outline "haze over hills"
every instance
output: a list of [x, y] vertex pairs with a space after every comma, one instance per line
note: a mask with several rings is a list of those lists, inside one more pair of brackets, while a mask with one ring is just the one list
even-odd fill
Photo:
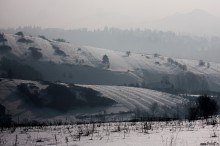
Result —
[[220, 0], [153, 0], [63, 0], [0, 0], [0, 130], [0, 145], [11, 146], [47, 145], [56, 146], [60, 145], [85, 146], [95, 146], [99, 145], [108, 146], [146, 145], [167, 146], [180, 145], [185, 146], [220, 145], [219, 133], [220, 115], [220, 15]]
[[211, 91], [212, 92], [218, 92], [220, 88], [220, 78], [219, 74], [220, 70], [220, 64], [201, 60], [194, 60], [173, 58], [159, 55], [160, 54], [139, 54], [128, 51], [124, 52], [86, 46], [74, 45], [66, 42], [62, 39], [52, 40], [46, 38], [42, 36], [36, 37], [19, 35], [6, 34], [2, 35], [3, 41], [1, 45], [1, 70], [3, 74], [7, 74], [10, 69], [15, 78], [28, 79], [42, 79], [50, 81], [58, 81], [82, 84], [94, 84], [117, 85], [141, 85], [152, 89], [156, 89], [168, 92], [188, 92], [190, 93]]
[[179, 33], [183, 33], [187, 34], [203, 36], [220, 36], [220, 17], [214, 16], [207, 12], [203, 10], [199, 9], [196, 9], [188, 13], [182, 14], [184, 13], [180, 14], [180, 13], [163, 19], [152, 22], [147, 22], [142, 26], [147, 26], [147, 28], [155, 29], [160, 30], [167, 31], [171, 31]]
[[78, 29], [72, 29], [70, 30], [66, 29], [51, 28], [43, 29], [39, 27], [20, 27], [16, 29], [1, 29], [0, 31], [7, 33], [15, 33], [19, 31], [25, 32], [26, 34], [35, 36], [42, 35], [46, 36], [50, 39], [57, 38], [61, 37], [70, 42], [74, 44], [91, 46], [101, 48], [105, 48], [113, 50], [122, 51], [130, 51], [138, 53], [143, 53], [152, 54], [157, 53], [171, 57], [172, 57], [202, 60], [217, 62], [220, 62], [218, 54], [220, 53], [220, 17], [214, 16], [203, 10], [197, 9], [191, 12], [187, 13], [178, 14], [156, 21], [148, 22], [144, 22], [140, 24], [142, 29], [121, 29], [113, 27], [107, 27], [107, 26], [103, 29], [87, 30], [86, 28]]
[[6, 32], [15, 33], [19, 31], [25, 32], [27, 34], [35, 36], [42, 35], [46, 36], [50, 39], [57, 38], [61, 37], [70, 42], [74, 44], [91, 46], [95, 47], [104, 48], [120, 51], [130, 51], [138, 53], [143, 53], [152, 54], [157, 53], [171, 57], [185, 58], [192, 59], [202, 59], [208, 61], [220, 62], [218, 55], [220, 46], [220, 37], [202, 37], [186, 35], [176, 34], [172, 32], [167, 32], [147, 30], [122, 30], [115, 28], [107, 28], [103, 30], [89, 31], [85, 29], [77, 30], [48, 29], [35, 28], [29, 27], [25, 27], [25, 28], [2, 30], [2, 32]]
[[[86, 116], [93, 114], [100, 114], [100, 111], [106, 111], [110, 115], [140, 111], [150, 112], [155, 103], [157, 104], [157, 113], [163, 115], [165, 111], [169, 110], [169, 116], [176, 112], [175, 107], [179, 104], [178, 109], [183, 108], [189, 100], [177, 95], [186, 94], [199, 94], [208, 93], [214, 96], [218, 96], [220, 87], [220, 64], [212, 62], [206, 62], [202, 60], [195, 60], [172, 58], [155, 54], [140, 54], [127, 51], [123, 52], [86, 46], [74, 45], [62, 39], [50, 40], [43, 36], [34, 37], [25, 35], [21, 32], [15, 34], [1, 34], [1, 43], [0, 48], [1, 52], [0, 59], [0, 69], [1, 77], [5, 78], [15, 78], [11, 80], [5, 79], [0, 79], [1, 101], [15, 117], [18, 116], [25, 118], [27, 115], [33, 119], [62, 118], [72, 115], [74, 120], [79, 114]], [[180, 115], [184, 115], [184, 109]]]
[[15, 121], [19, 117], [21, 121], [25, 119], [28, 120], [52, 120], [59, 119], [64, 120], [67, 116], [69, 120], [79, 120], [84, 117], [84, 121], [87, 118], [91, 118], [92, 115], [102, 117], [103, 115], [107, 117], [123, 117], [123, 115], [130, 114], [139, 111], [141, 113], [149, 113], [151, 115], [153, 110], [155, 116], [165, 115], [172, 117], [176, 111], [176, 107], [178, 104], [179, 115], [184, 116], [184, 109], [182, 109], [189, 100], [177, 96], [161, 92], [151, 90], [132, 87], [117, 86], [89, 85], [77, 85], [61, 83], [56, 83], [40, 81], [35, 81], [12, 79], [14, 80], [0, 79], [0, 88], [1, 94], [0, 101], [12, 115]]

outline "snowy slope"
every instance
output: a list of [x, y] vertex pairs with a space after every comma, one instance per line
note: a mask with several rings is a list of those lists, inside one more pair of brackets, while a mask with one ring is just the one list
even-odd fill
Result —
[[[215, 91], [220, 90], [220, 64], [212, 62], [206, 62], [205, 61], [203, 65], [199, 65], [199, 60], [178, 59], [172, 58], [172, 61], [168, 61], [168, 57], [157, 55], [138, 54], [132, 52], [128, 56], [126, 52], [113, 51], [101, 48], [97, 48], [86, 46], [79, 46], [68, 43], [63, 42], [59, 42], [52, 40], [46, 40], [39, 37], [24, 36], [24, 38], [33, 41], [32, 43], [22, 43], [17, 41], [22, 37], [17, 35], [5, 34], [4, 36], [8, 41], [4, 43], [13, 49], [8, 53], [2, 53], [0, 56], [5, 56], [17, 58], [17, 57], [26, 61], [31, 61], [35, 60], [31, 56], [29, 47], [39, 48], [38, 52], [42, 53], [42, 57], [36, 61], [45, 62], [52, 62], [58, 64], [67, 64], [83, 66], [88, 66], [99, 69], [114, 72], [126, 74], [132, 77], [134, 81], [129, 82], [138, 83], [145, 82], [151, 84], [155, 82], [160, 82], [163, 76], [168, 76], [172, 84], [176, 85], [177, 79], [176, 75], [188, 75], [183, 79], [190, 83], [190, 79], [186, 79], [189, 75], [186, 73], [192, 73], [200, 78], [196, 80], [204, 79], [206, 86], [208, 86], [206, 90], [211, 89]], [[106, 54], [109, 59], [109, 67], [102, 63], [102, 57]], [[65, 54], [56, 54], [56, 49], [60, 50]], [[71, 81], [73, 82], [82, 83], [75, 80]], [[59, 78], [59, 79], [57, 80], [67, 81]], [[119, 83], [124, 85], [124, 82]], [[86, 84], [86, 81], [82, 82]], [[92, 84], [89, 81], [88, 84]], [[101, 80], [105, 80], [104, 78]]]
[[186, 100], [178, 96], [173, 95], [165, 93], [147, 89], [130, 87], [120, 86], [112, 86], [94, 85], [78, 85], [81, 86], [91, 88], [102, 93], [103, 95], [116, 101], [124, 105], [129, 109], [132, 110], [139, 109], [145, 111], [149, 111], [153, 104], [154, 103], [156, 103], [161, 106], [174, 107], [185, 104]]
[[[40, 48], [43, 55], [42, 61], [52, 61], [56, 63], [62, 63], [79, 64], [79, 60], [85, 60], [83, 64], [95, 67], [99, 67], [100, 64], [102, 64], [102, 57], [106, 54], [109, 58], [110, 66], [107, 70], [118, 71], [129, 71], [127, 70], [133, 71], [137, 69], [147, 69], [161, 72], [174, 73], [182, 71], [181, 69], [171, 64], [167, 61], [167, 57], [159, 56], [154, 58], [154, 55], [150, 55], [131, 53], [129, 56], [124, 52], [115, 51], [101, 48], [97, 48], [85, 46], [78, 46], [68, 43], [52, 41], [48, 41], [41, 38], [35, 37], [25, 36], [24, 38], [28, 39], [33, 41], [33, 43], [21, 43], [16, 41], [22, 37], [15, 35], [5, 34], [6, 39], [8, 40], [6, 44], [12, 47], [12, 53], [19, 57], [24, 57], [27, 52], [29, 47], [33, 47]], [[187, 70], [196, 74], [220, 74], [220, 64], [212, 62], [210, 62], [210, 66], [208, 69], [206, 65], [202, 67], [198, 65], [199, 61], [197, 60], [177, 59], [173, 59], [175, 60], [183, 65], [187, 65]], [[68, 55], [66, 56], [60, 56], [54, 54], [54, 50], [52, 46], [56, 46], [58, 47]], [[159, 65], [155, 65], [155, 61], [159, 63]]]
[[[0, 103], [4, 105], [9, 112], [11, 114], [16, 117], [19, 116], [24, 118], [28, 116], [30, 118], [53, 118], [61, 116], [61, 117], [77, 115], [83, 115], [96, 114], [102, 111], [106, 111], [108, 115], [113, 113], [117, 114], [121, 112], [133, 112], [137, 111], [148, 112], [151, 114], [156, 111], [158, 115], [164, 114], [164, 112], [169, 112], [166, 114], [171, 115], [175, 112], [177, 112], [177, 106], [179, 109], [184, 108], [184, 105], [189, 101], [180, 97], [165, 93], [146, 89], [130, 87], [120, 86], [109, 86], [87, 85], [76, 85], [79, 86], [93, 89], [101, 93], [101, 95], [112, 100], [116, 101], [116, 103], [110, 107], [106, 106], [99, 108], [93, 107], [87, 108], [71, 109], [66, 113], [61, 113], [51, 108], [40, 108], [36, 106], [31, 105], [22, 98], [23, 94], [18, 91], [17, 86], [23, 83], [31, 83], [37, 87], [42, 90], [46, 88], [49, 84], [36, 81], [19, 80], [13, 79], [14, 80], [1, 79], [0, 84], [0, 91], [1, 95], [0, 99]], [[44, 96], [46, 102], [50, 97]], [[158, 105], [154, 109], [154, 111], [152, 109], [154, 104]], [[67, 84], [62, 84], [66, 86], [71, 87]], [[28, 98], [33, 98], [32, 96]], [[60, 97], [61, 99], [64, 97]]]

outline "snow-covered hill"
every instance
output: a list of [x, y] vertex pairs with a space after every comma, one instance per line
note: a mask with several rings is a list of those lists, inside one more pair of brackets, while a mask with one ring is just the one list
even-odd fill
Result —
[[[29, 65], [42, 74], [43, 78], [47, 80], [79, 83], [88, 84], [114, 84], [118, 85], [136, 83], [144, 83], [147, 87], [155, 89], [170, 88], [182, 89], [184, 91], [198, 91], [205, 90], [218, 91], [220, 88], [220, 64], [212, 62], [207, 62], [195, 60], [180, 59], [170, 58], [156, 54], [151, 55], [147, 54], [139, 54], [131, 52], [122, 52], [86, 46], [79, 46], [64, 42], [49, 40], [43, 37], [36, 37], [8, 34], [4, 34], [3, 37], [7, 41], [1, 41], [1, 51], [0, 58], [4, 56], [10, 59], [15, 59], [20, 63]], [[105, 63], [103, 61], [103, 55], [107, 55], [109, 62]], [[3, 72], [8, 70], [0, 68]]]
[[81, 86], [91, 88], [102, 93], [104, 96], [112, 99], [124, 105], [129, 109], [132, 110], [139, 109], [145, 111], [150, 111], [152, 107], [153, 104], [156, 103], [160, 106], [175, 107], [179, 104], [185, 104], [186, 101], [181, 98], [181, 97], [170, 94], [165, 93], [147, 89], [130, 87], [120, 86], [112, 86], [94, 85], [78, 85]]
[[[56, 118], [65, 119], [65, 117], [72, 118], [94, 115], [101, 115], [104, 111], [106, 115], [112, 115], [112, 116], [125, 113], [130, 113], [129, 117], [131, 113], [146, 114], [157, 116], [162, 115], [170, 116], [172, 117], [177, 111], [180, 116], [184, 111], [183, 109], [186, 104], [189, 101], [180, 97], [165, 93], [152, 90], [131, 87], [117, 86], [109, 86], [87, 85], [78, 85], [74, 86], [70, 84], [45, 82], [21, 80], [15, 80], [1, 79], [0, 84], [0, 90], [1, 94], [0, 99], [1, 104], [5, 106], [8, 112], [8, 113], [12, 114], [13, 118], [17, 120], [18, 116], [20, 119], [58, 119]], [[57, 98], [56, 96], [49, 94], [48, 86], [61, 85], [65, 86], [70, 90], [65, 90], [76, 94], [68, 99], [68, 94], [64, 94]], [[101, 96], [94, 98], [89, 89], [90, 96], [85, 97], [84, 94], [88, 92], [88, 88], [99, 92]], [[54, 101], [54, 99], [58, 100], [59, 104], [62, 105], [67, 102], [64, 106], [70, 106], [64, 113], [63, 111], [63, 107], [57, 106], [56, 105], [52, 106], [49, 103], [57, 104]], [[110, 100], [102, 100], [101, 105], [97, 104], [98, 100], [104, 97]], [[25, 91], [20, 88], [22, 84], [28, 85]], [[90, 106], [93, 99], [95, 102], [96, 106]], [[60, 87], [55, 90], [61, 90], [62, 86], [58, 86]], [[112, 104], [111, 100], [115, 101], [116, 102]], [[80, 90], [84, 91], [81, 95]], [[79, 87], [83, 87], [83, 89], [79, 89]], [[80, 104], [80, 106], [76, 106], [76, 104]], [[71, 98], [76, 99], [78, 100], [72, 100]], [[106, 103], [111, 101], [111, 104]], [[80, 103], [79, 101], [86, 101]], [[92, 98], [91, 100], [88, 98]]]

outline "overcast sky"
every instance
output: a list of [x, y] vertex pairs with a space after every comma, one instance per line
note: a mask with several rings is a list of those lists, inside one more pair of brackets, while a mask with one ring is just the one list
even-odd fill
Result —
[[61, 28], [70, 29], [86, 27], [90, 29], [97, 28], [102, 28], [105, 26], [125, 28], [138, 28], [141, 23], [143, 22], [156, 20], [179, 13], [187, 13], [195, 9], [201, 9], [206, 11], [215, 16], [220, 16], [220, 0], [0, 0], [0, 28], [14, 27], [25, 26], [39, 26], [45, 28]]

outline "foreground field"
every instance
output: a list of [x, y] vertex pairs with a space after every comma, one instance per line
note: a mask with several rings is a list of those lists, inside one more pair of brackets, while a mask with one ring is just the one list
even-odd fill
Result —
[[193, 122], [182, 121], [162, 122], [121, 122], [107, 123], [85, 124], [79, 124], [55, 126], [31, 127], [23, 127], [13, 128], [1, 131], [0, 138], [0, 145], [10, 146], [13, 145], [22, 145], [28, 146], [35, 145], [54, 145], [65, 146], [63, 145], [72, 146], [117, 146], [141, 146], [145, 145], [150, 146], [191, 146], [210, 145], [214, 146], [219, 145], [220, 141], [219, 137], [220, 135], [219, 119], [209, 119], [208, 122], [205, 120], [200, 120]]

